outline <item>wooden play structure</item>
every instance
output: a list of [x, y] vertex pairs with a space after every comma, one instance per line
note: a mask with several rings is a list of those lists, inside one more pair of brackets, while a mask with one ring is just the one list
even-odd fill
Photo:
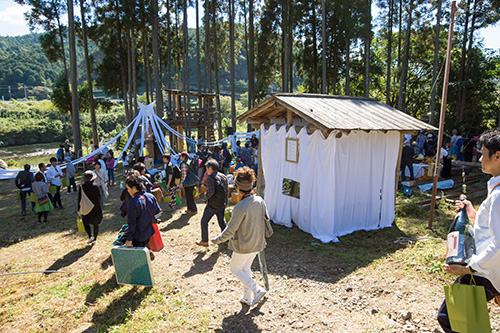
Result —
[[[194, 92], [187, 94], [183, 91], [174, 89], [164, 89], [169, 107], [164, 121], [177, 131], [182, 134], [184, 129], [197, 129], [198, 135], [202, 135], [206, 141], [215, 141], [214, 129], [216, 122], [219, 129], [221, 126], [221, 115], [219, 110], [215, 107], [214, 99], [218, 96], [213, 93], [203, 93], [199, 94]], [[181, 151], [184, 144], [184, 140], [180, 138], [176, 138], [170, 133], [170, 142], [174, 145], [174, 149]], [[189, 130], [185, 132], [186, 137], [190, 131]]]

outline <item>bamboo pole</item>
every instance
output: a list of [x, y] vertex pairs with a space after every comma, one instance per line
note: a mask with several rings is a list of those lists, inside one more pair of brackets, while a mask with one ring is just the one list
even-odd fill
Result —
[[436, 199], [438, 177], [439, 175], [439, 167], [444, 128], [447, 94], [448, 90], [448, 86], [450, 67], [450, 63], [452, 43], [454, 23], [455, 14], [456, 10], [456, 1], [453, 1], [451, 11], [450, 17], [449, 32], [447, 50], [445, 70], [444, 77], [442, 97], [441, 107], [440, 124], [438, 138], [438, 142], [436, 158], [436, 166], [434, 169], [434, 176], [432, 198], [430, 215], [429, 219], [428, 228], [432, 228]]

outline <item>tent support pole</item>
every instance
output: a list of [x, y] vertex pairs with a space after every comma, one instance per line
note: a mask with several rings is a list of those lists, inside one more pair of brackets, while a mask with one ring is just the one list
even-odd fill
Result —
[[437, 150], [436, 159], [436, 166], [434, 169], [434, 176], [433, 187], [430, 216], [429, 219], [428, 228], [432, 228], [436, 199], [437, 189], [437, 185], [439, 174], [440, 157], [443, 138], [445, 116], [446, 108], [446, 104], [448, 88], [448, 84], [450, 68], [450, 64], [452, 43], [454, 23], [454, 19], [456, 10], [456, 1], [452, 1], [452, 5], [450, 19], [446, 61], [442, 94], [441, 111], [439, 133]]
[[[260, 136], [258, 151], [258, 162], [257, 185], [257, 195], [262, 197], [262, 181], [263, 177], [262, 154], [262, 136]], [[263, 276], [264, 285], [266, 290], [269, 291], [269, 284], [267, 266], [265, 258], [264, 249], [258, 254], [260, 270]]]

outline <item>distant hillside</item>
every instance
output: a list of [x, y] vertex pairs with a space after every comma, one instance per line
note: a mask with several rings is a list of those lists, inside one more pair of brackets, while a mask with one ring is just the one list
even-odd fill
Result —
[[[27, 35], [12, 37], [0, 37], [0, 95], [7, 99], [11, 96], [14, 98], [24, 98], [24, 90], [22, 84], [26, 85], [30, 91], [29, 96], [33, 96], [34, 87], [41, 86], [52, 88], [59, 75], [63, 72], [63, 65], [62, 61], [54, 63], [49, 62], [49, 61], [40, 45], [39, 38], [42, 34], [27, 34]], [[84, 67], [81, 63], [83, 60], [83, 50], [77, 42], [77, 55], [79, 63], [79, 73], [80, 81], [84, 80]], [[98, 51], [95, 46], [91, 46], [90, 53]], [[69, 58], [67, 54], [67, 60], [69, 63]]]

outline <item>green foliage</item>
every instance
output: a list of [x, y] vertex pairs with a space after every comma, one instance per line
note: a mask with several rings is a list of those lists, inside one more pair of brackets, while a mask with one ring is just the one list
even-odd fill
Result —
[[[62, 142], [65, 138], [71, 138], [72, 134], [70, 113], [60, 113], [51, 102], [47, 101], [38, 102], [34, 101], [30, 101], [26, 103], [12, 102], [0, 102], [0, 145], [5, 146], [51, 142], [58, 141]], [[105, 137], [121, 130], [126, 122], [123, 106], [114, 105], [108, 113], [96, 113], [98, 127], [99, 136]], [[92, 139], [90, 113], [82, 113], [80, 117], [82, 140], [88, 142]]]
[[51, 96], [51, 100], [54, 105], [60, 112], [65, 113], [71, 113], [72, 107], [72, 97], [69, 88], [68, 82], [66, 77], [64, 73], [60, 75], [60, 76], [54, 88], [53, 92]]

